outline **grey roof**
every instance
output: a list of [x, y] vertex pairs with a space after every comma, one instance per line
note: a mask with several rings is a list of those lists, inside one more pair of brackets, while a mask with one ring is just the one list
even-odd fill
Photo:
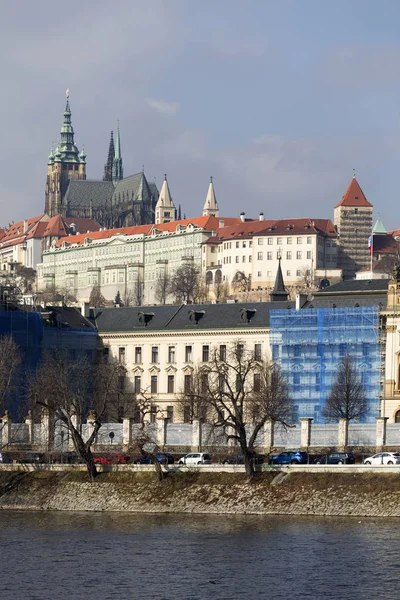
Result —
[[116, 186], [112, 198], [112, 203], [114, 204], [125, 203], [133, 201], [142, 201], [140, 202], [150, 201], [154, 192], [152, 190], [154, 185], [153, 183], [151, 188], [143, 172], [127, 177], [119, 181]]
[[66, 328], [66, 327], [74, 329], [90, 329], [94, 331], [95, 327], [91, 321], [83, 316], [78, 308], [62, 306], [48, 306], [41, 312], [48, 312], [52, 313], [55, 322], [59, 327]]
[[[177, 331], [214, 330], [239, 329], [238, 330], [269, 327], [269, 320], [270, 310], [294, 308], [295, 304], [291, 302], [260, 302], [256, 303], [212, 304], [198, 304], [134, 307], [97, 309], [96, 316], [94, 321], [100, 333], [109, 332], [148, 331], [158, 331], [162, 330]], [[139, 313], [149, 315], [147, 325], [139, 320]]]
[[159, 195], [159, 191], [156, 184], [153, 182], [152, 182], [148, 184], [155, 203], [158, 201]]
[[307, 302], [304, 306], [303, 309], [312, 308], [335, 308], [358, 307], [375, 306], [381, 309], [386, 308], [387, 302], [387, 295], [379, 294], [372, 294], [366, 296], [360, 295], [356, 295], [344, 297], [337, 296], [325, 297], [324, 298], [316, 297], [312, 300]]
[[325, 297], [329, 295], [337, 295], [360, 294], [360, 293], [367, 294], [380, 294], [387, 292], [389, 279], [373, 279], [371, 280], [346, 280], [330, 286], [314, 293], [314, 297], [317, 298]]
[[72, 179], [69, 183], [64, 199], [64, 203], [69, 207], [80, 207], [93, 205], [93, 207], [104, 206], [110, 203], [114, 190], [114, 186], [112, 182], [96, 180], [76, 180]]

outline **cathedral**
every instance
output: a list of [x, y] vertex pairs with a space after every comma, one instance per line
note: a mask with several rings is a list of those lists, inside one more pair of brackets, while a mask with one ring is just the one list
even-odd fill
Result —
[[45, 195], [45, 213], [52, 217], [59, 214], [69, 218], [86, 217], [97, 221], [102, 227], [115, 228], [154, 223], [156, 206], [159, 196], [157, 185], [148, 182], [143, 172], [124, 178], [120, 139], [119, 124], [115, 139], [112, 131], [107, 161], [105, 166], [103, 180], [87, 180], [86, 175], [86, 157], [83, 146], [80, 153], [74, 141], [74, 131], [72, 125], [68, 90], [60, 141], [56, 148], [55, 152], [51, 151], [48, 161], [48, 170]]

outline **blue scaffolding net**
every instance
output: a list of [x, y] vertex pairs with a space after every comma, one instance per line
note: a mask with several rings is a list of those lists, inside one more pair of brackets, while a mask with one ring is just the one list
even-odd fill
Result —
[[379, 307], [349, 307], [347, 308], [328, 308], [293, 310], [272, 310], [270, 316], [270, 329], [272, 353], [273, 359], [280, 364], [282, 371], [287, 379], [291, 396], [295, 402], [297, 418], [312, 417], [315, 423], [323, 423], [322, 410], [336, 376], [340, 364], [346, 354], [350, 355], [361, 378], [369, 405], [369, 413], [363, 422], [372, 422], [379, 414], [379, 399], [381, 388], [380, 378], [381, 368], [381, 351], [379, 329]]

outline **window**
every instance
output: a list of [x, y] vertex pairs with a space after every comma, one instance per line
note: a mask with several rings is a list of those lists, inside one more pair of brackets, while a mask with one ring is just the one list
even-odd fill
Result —
[[297, 244], [302, 244], [302, 237], [297, 237]]
[[293, 238], [287, 238], [287, 244], [291, 245], [293, 240], [291, 239]]
[[258, 245], [263, 245], [263, 238], [258, 238], [258, 243], [257, 241]]
[[151, 392], [152, 394], [156, 394], [158, 391], [158, 378], [156, 375], [152, 375], [154, 376], [151, 376]]
[[252, 241], [249, 241], [249, 248], [253, 247], [252, 246]]
[[218, 379], [219, 392], [223, 394], [226, 390], [226, 380], [225, 375], [221, 374], [219, 374]]
[[293, 382], [294, 388], [297, 392], [298, 391], [300, 384], [300, 373], [294, 373], [293, 376]]
[[272, 275], [272, 271], [267, 271], [267, 277], [271, 277]]
[[202, 352], [202, 361], [204, 362], [208, 362], [209, 360], [209, 345], [203, 345]]
[[257, 257], [258, 260], [262, 260], [263, 258], [263, 252], [258, 252]]
[[242, 247], [245, 248], [247, 244], [246, 245], [246, 241], [243, 241], [242, 243]]
[[280, 245], [282, 245], [283, 241], [281, 237], [280, 239], [278, 236], [277, 240], [277, 244]]
[[171, 394], [175, 392], [174, 391], [175, 385], [174, 386], [175, 380], [174, 375], [168, 375], [167, 391]]
[[141, 391], [141, 376], [135, 376], [134, 381], [134, 392], [135, 394], [139, 394]]
[[313, 237], [309, 236], [307, 238], [307, 244], [312, 244], [312, 238]]
[[301, 251], [297, 251], [296, 253], [296, 257], [297, 259], [301, 259], [302, 257], [302, 253]]
[[294, 356], [297, 357], [301, 357], [301, 346], [299, 345], [295, 345], [294, 348]]
[[249, 261], [247, 262], [251, 263], [252, 261], [252, 257], [250, 254], [249, 259]]
[[191, 362], [192, 360], [192, 346], [186, 346], [185, 349], [185, 362]]
[[246, 257], [244, 256], [242, 256], [242, 262], [245, 263], [246, 261]]
[[262, 346], [260, 343], [256, 343], [254, 347], [254, 359], [258, 361], [262, 360], [261, 359]]
[[267, 260], [272, 260], [273, 258], [273, 252], [267, 252]]
[[140, 347], [135, 347], [135, 363], [137, 364], [141, 364], [142, 362], [142, 348]]
[[154, 363], [158, 363], [158, 351], [159, 351], [158, 347], [152, 347], [151, 356], [151, 362]]
[[103, 348], [102, 354], [103, 358], [103, 363], [108, 363], [109, 359], [109, 350], [110, 350], [108, 346], [104, 347]]
[[253, 376], [253, 390], [256, 392], [260, 392], [261, 388], [261, 376], [259, 373], [255, 373]]
[[120, 364], [121, 363], [125, 363], [125, 347], [120, 347], [119, 350], [118, 356]]
[[167, 406], [167, 411], [166, 409], [167, 417], [168, 421], [172, 423], [173, 421], [174, 407], [172, 406]]
[[286, 271], [286, 276], [291, 276], [291, 271], [289, 270]]
[[244, 345], [242, 344], [238, 344], [237, 347], [237, 354], [239, 358], [242, 358], [244, 353]]
[[175, 346], [169, 346], [168, 349], [168, 362], [173, 363], [175, 362]]
[[292, 258], [292, 253], [291, 251], [287, 251], [286, 254], [286, 258], [287, 260], [291, 260]]
[[269, 237], [268, 240], [268, 245], [273, 245], [273, 238]]
[[237, 256], [236, 257], [235, 261], [236, 259], [236, 263], [239, 263], [239, 258], [241, 257]]
[[191, 421], [191, 413], [190, 406], [185, 405], [183, 411], [183, 419], [184, 423], [190, 423]]
[[157, 413], [157, 408], [156, 406], [152, 406], [151, 408], [150, 417], [150, 421], [152, 424], [156, 423]]
[[258, 277], [262, 277], [262, 272], [260, 271], [258, 271], [257, 275]]
[[299, 269], [297, 270], [296, 271], [296, 276], [299, 277], [301, 276], [301, 270]]
[[207, 373], [203, 373], [201, 376], [201, 392], [204, 396], [205, 395], [207, 394], [208, 386], [208, 375]]
[[190, 374], [186, 374], [184, 377], [184, 388], [185, 392], [191, 392], [192, 390], [192, 375]]
[[240, 243], [238, 240], [236, 243], [236, 248], [239, 248]]
[[307, 259], [312, 259], [312, 251], [307, 251]]
[[219, 353], [220, 355], [220, 360], [222, 361], [226, 361], [226, 345], [220, 345]]

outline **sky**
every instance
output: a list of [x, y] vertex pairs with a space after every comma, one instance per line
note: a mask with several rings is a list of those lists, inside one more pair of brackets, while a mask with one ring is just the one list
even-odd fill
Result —
[[59, 138], [65, 103], [65, 91], [68, 87], [77, 147], [85, 146], [88, 179], [102, 179], [110, 135], [119, 120], [125, 177], [143, 170], [147, 178], [160, 186], [166, 172], [174, 201], [188, 217], [200, 215], [212, 175], [221, 216], [236, 216], [243, 210], [249, 218], [264, 212], [265, 218], [333, 218], [333, 208], [345, 192], [354, 170], [360, 185], [387, 229], [400, 228], [400, 216], [397, 179], [400, 169], [400, 3], [396, 0], [189, 0], [90, 0], [78, 3], [58, 3], [46, 0], [0, 0], [1, 125], [0, 164], [1, 226], [43, 212], [48, 154]]

